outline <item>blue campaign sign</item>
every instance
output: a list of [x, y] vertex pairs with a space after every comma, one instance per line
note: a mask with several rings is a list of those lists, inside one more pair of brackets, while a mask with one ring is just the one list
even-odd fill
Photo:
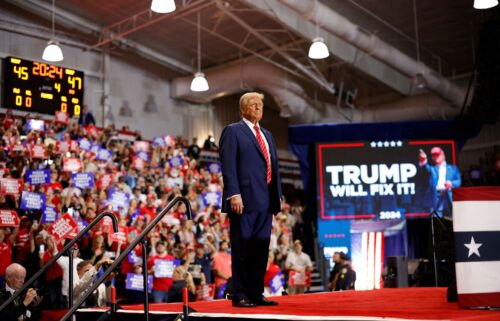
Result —
[[87, 151], [88, 151], [92, 150], [93, 144], [94, 143], [90, 140], [84, 137], [82, 138], [78, 138], [78, 141], [80, 149]]
[[103, 161], [107, 161], [111, 160], [112, 156], [112, 152], [110, 150], [102, 148], [99, 148], [99, 149], [96, 155], [96, 159], [99, 160]]
[[160, 136], [157, 136], [153, 138], [152, 143], [153, 147], [159, 146], [164, 148], [166, 143], [164, 137]]
[[150, 157], [148, 152], [140, 151], [139, 150], [136, 154], [136, 156], [142, 159], [147, 162], [149, 162], [150, 161]]
[[176, 156], [169, 158], [169, 160], [168, 160], [171, 167], [177, 167], [183, 165], [184, 162], [182, 157], [180, 156]]
[[[144, 282], [143, 281], [143, 275], [141, 274], [127, 273], [126, 280], [126, 289], [130, 290], [139, 291], [143, 291]], [[153, 276], [149, 275], [148, 278], [148, 293], [151, 293], [152, 289], [153, 281]]]
[[27, 170], [25, 174], [25, 181], [29, 183], [31, 184], [29, 185], [49, 184], [50, 182], [50, 173], [51, 175], [50, 169], [45, 169], [41, 170]]
[[269, 282], [269, 286], [271, 289], [273, 294], [278, 294], [279, 290], [282, 289], [285, 283], [284, 277], [281, 272], [278, 272]]
[[209, 163], [207, 167], [209, 172], [214, 174], [218, 174], [221, 173], [221, 168], [220, 163], [216, 162], [212, 162], [214, 163]]
[[82, 189], [93, 188], [94, 186], [94, 173], [90, 172], [84, 172], [82, 173], [75, 173], [71, 174], [72, 182], [72, 187], [76, 187]]
[[153, 269], [154, 271], [154, 276], [157, 278], [172, 278], [173, 276], [173, 272], [176, 266], [180, 265], [180, 260], [158, 259], [156, 259], [154, 265]]
[[36, 130], [37, 131], [44, 131], [45, 125], [45, 124], [44, 120], [34, 119], [28, 119], [27, 122], [26, 127], [28, 131]]
[[131, 264], [135, 265], [136, 264], [142, 264], [142, 259], [141, 257], [136, 255], [135, 250], [129, 252], [128, 256], [128, 260]]
[[42, 210], [45, 205], [46, 198], [45, 195], [23, 191], [21, 196], [20, 205], [20, 209], [27, 210]]
[[110, 203], [112, 206], [113, 210], [117, 211], [121, 208], [128, 210], [130, 201], [130, 195], [121, 191], [117, 190], [114, 188], [110, 187], [108, 190], [108, 199]]
[[211, 205], [213, 205], [220, 208], [222, 201], [222, 193], [220, 192], [203, 192], [202, 195], [203, 203], [205, 207]]
[[56, 208], [51, 206], [45, 206], [42, 213], [41, 223], [44, 224], [48, 224], [52, 223], [58, 219], [58, 214]]

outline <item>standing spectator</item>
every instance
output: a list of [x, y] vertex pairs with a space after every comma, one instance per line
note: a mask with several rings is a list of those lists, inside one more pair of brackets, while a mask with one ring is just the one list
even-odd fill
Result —
[[219, 247], [219, 251], [214, 255], [213, 260], [213, 265], [212, 267], [215, 279], [216, 293], [218, 293], [220, 288], [227, 284], [228, 280], [232, 275], [231, 266], [232, 262], [231, 261], [231, 255], [227, 253], [228, 245], [227, 241], [221, 241]]
[[166, 249], [166, 245], [164, 241], [157, 241], [155, 245], [152, 238], [152, 244], [156, 251], [148, 260], [148, 267], [149, 273], [153, 274], [153, 286], [152, 291], [153, 301], [156, 303], [168, 302], [168, 291], [174, 280], [171, 278], [160, 276], [154, 271], [155, 262], [158, 260], [174, 260], [175, 258], [167, 253]]
[[93, 115], [89, 110], [88, 105], [84, 104], [78, 121], [78, 125], [84, 127], [90, 124], [95, 125], [95, 123], [96, 123]]
[[12, 262], [12, 244], [15, 239], [16, 233], [11, 233], [10, 235], [6, 232], [8, 228], [0, 228], [0, 287], [4, 286], [5, 280], [5, 275], [6, 269]]
[[203, 148], [206, 149], [215, 149], [217, 148], [217, 144], [216, 146], [215, 141], [211, 134], [209, 134], [204, 143]]
[[197, 137], [194, 137], [192, 140], [192, 144], [188, 147], [187, 156], [188, 156], [196, 160], [198, 160], [200, 152], [200, 148], [197, 143]]
[[338, 272], [332, 282], [333, 291], [337, 291], [350, 290], [355, 288], [356, 272], [352, 268], [349, 260], [349, 256], [345, 252], [340, 252], [339, 257], [340, 258], [339, 263], [339, 267]]
[[[33, 288], [29, 288], [25, 294], [20, 296], [21, 300], [15, 300], [0, 312], [0, 318], [5, 321], [26, 320], [33, 321], [37, 321], [41, 319], [42, 314], [40, 306], [42, 299]], [[0, 290], [0, 305], [10, 298], [13, 294], [23, 286], [26, 275], [26, 271], [24, 267], [17, 263], [13, 263], [6, 268], [6, 283]]]
[[210, 256], [205, 253], [205, 248], [203, 244], [200, 243], [196, 245], [196, 254], [194, 263], [200, 265], [201, 267], [202, 272], [205, 276], [205, 280], [206, 284], [211, 284], [212, 282], [212, 277], [211, 260]]
[[[294, 251], [292, 251], [288, 254], [285, 265], [288, 271], [293, 271], [297, 273], [303, 273], [312, 271], [313, 267], [309, 255], [303, 252], [302, 251], [302, 244], [300, 240], [294, 240]], [[289, 294], [299, 294], [304, 293], [305, 285], [295, 285], [293, 286], [289, 286], [288, 289]]]
[[[68, 302], [69, 280], [69, 256], [65, 255], [59, 258], [56, 262], [61, 268], [63, 273], [62, 286], [62, 292], [64, 307], [67, 308], [68, 306]], [[76, 242], [73, 246], [73, 288], [79, 279], [77, 267], [79, 263], [83, 261], [82, 259], [78, 257], [79, 251]]]

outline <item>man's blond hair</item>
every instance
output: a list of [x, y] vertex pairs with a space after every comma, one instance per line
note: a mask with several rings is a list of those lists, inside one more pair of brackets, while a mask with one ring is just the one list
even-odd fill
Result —
[[241, 112], [242, 108], [246, 106], [248, 104], [248, 100], [251, 98], [256, 97], [260, 98], [263, 102], [264, 98], [264, 94], [256, 92], [247, 92], [240, 97], [239, 104], [239, 109], [241, 114]]

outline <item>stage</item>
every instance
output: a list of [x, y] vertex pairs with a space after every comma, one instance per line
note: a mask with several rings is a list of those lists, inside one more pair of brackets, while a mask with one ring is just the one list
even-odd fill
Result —
[[[388, 320], [392, 321], [401, 320], [443, 320], [466, 321], [500, 321], [500, 311], [492, 311], [460, 309], [456, 303], [446, 303], [446, 288], [405, 288], [403, 289], [386, 289], [370, 291], [351, 291], [328, 293], [319, 293], [277, 297], [272, 298], [279, 302], [279, 306], [248, 308], [233, 308], [230, 301], [224, 300], [219, 300], [208, 302], [194, 302], [189, 305], [196, 311], [189, 314], [190, 320], [258, 320], [342, 320], [351, 321]], [[182, 311], [182, 304], [150, 304], [150, 320], [174, 320]], [[144, 320], [144, 311], [142, 305], [123, 306], [111, 320], [118, 320], [135, 321]], [[95, 320], [101, 315], [103, 310], [95, 309], [81, 309], [77, 314], [77, 321]]]

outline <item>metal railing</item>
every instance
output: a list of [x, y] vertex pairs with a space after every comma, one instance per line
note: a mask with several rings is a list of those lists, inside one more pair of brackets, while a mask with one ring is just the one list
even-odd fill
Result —
[[[185, 197], [177, 196], [147, 225], [144, 229], [114, 261], [104, 272], [98, 279], [93, 282], [93, 284], [78, 301], [74, 304], [61, 319], [60, 321], [64, 321], [69, 319], [84, 302], [97, 288], [117, 267], [141, 241], [143, 248], [143, 264], [146, 264], [145, 258], [147, 241], [144, 238], [173, 206], [179, 202], [183, 202], [187, 208], [187, 215], [189, 220], [192, 220], [192, 212], [190, 203]], [[146, 266], [143, 267], [143, 284], [145, 297], [144, 306], [144, 312], [147, 320], [149, 320], [149, 311], [147, 295], [148, 295], [147, 287], [148, 285], [147, 280], [148, 276], [147, 275], [148, 271]], [[110, 314], [110, 311], [108, 310], [103, 312]]]
[[99, 215], [88, 225], [81, 231], [70, 241], [54, 256], [39, 270], [19, 289], [8, 299], [0, 306], [0, 312], [4, 309], [25, 291], [36, 279], [56, 262], [64, 253], [69, 252], [69, 280], [68, 296], [69, 306], [72, 307], [73, 293], [73, 253], [72, 249], [74, 244], [81, 239], [83, 235], [84, 235], [102, 219], [106, 216], [110, 217], [112, 219], [114, 232], [118, 232], [118, 223], [116, 217], [112, 213], [108, 212], [104, 212]]

